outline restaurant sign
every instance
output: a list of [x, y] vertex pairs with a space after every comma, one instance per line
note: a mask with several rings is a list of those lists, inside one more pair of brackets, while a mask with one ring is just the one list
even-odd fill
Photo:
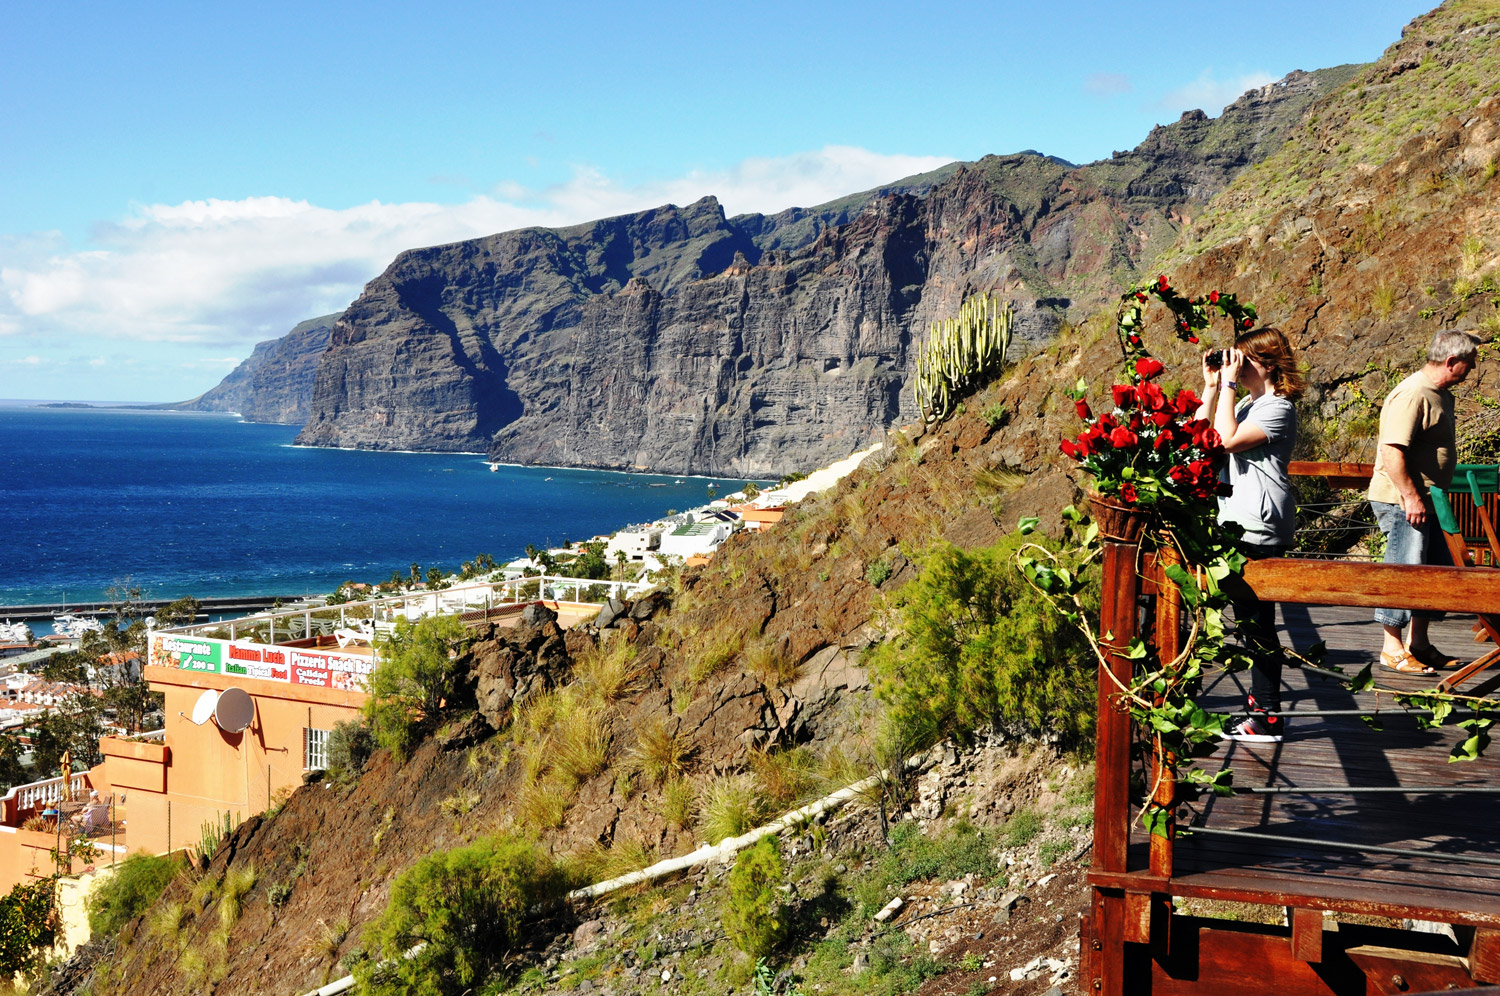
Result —
[[363, 692], [374, 662], [368, 657], [307, 649], [168, 634], [153, 634], [149, 662], [157, 666], [283, 683]]

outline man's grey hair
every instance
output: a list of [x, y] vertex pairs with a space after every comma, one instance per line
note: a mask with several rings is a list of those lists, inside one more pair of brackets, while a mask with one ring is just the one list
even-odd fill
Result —
[[1439, 331], [1434, 337], [1427, 351], [1427, 363], [1443, 364], [1452, 359], [1457, 359], [1473, 363], [1477, 356], [1477, 338], [1466, 332], [1452, 329]]

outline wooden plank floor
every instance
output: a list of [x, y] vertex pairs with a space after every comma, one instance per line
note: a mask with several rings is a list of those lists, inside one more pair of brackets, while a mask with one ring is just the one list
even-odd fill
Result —
[[[1206, 827], [1271, 833], [1300, 839], [1401, 848], [1423, 853], [1415, 858], [1202, 835], [1178, 838], [1174, 882], [1189, 894], [1248, 889], [1324, 898], [1329, 909], [1357, 909], [1363, 904], [1403, 904], [1431, 911], [1435, 920], [1500, 923], [1500, 867], [1444, 860], [1446, 855], [1469, 854], [1500, 858], [1500, 795], [1438, 794], [1303, 795], [1248, 794], [1196, 800], [1197, 823]], [[1202, 764], [1209, 770], [1232, 767], [1236, 786], [1500, 786], [1500, 730], [1489, 756], [1471, 763], [1448, 763], [1449, 748], [1461, 738], [1457, 728], [1423, 731], [1387, 699], [1382, 709], [1384, 732], [1369, 729], [1357, 716], [1291, 718], [1282, 744], [1227, 743]], [[1279, 638], [1300, 649], [1324, 639], [1328, 661], [1354, 673], [1377, 654], [1381, 632], [1366, 609], [1283, 605]], [[1368, 708], [1372, 697], [1351, 695], [1336, 683], [1289, 668], [1283, 678], [1283, 710]], [[1433, 642], [1466, 661], [1483, 649], [1472, 642], [1472, 617], [1454, 617], [1432, 625]], [[1211, 678], [1204, 705], [1227, 711], [1243, 708], [1248, 673]], [[1435, 679], [1402, 676], [1376, 667], [1379, 682], [1389, 687], [1416, 689], [1435, 685]], [[1144, 867], [1146, 838], [1138, 832], [1132, 839], [1132, 868]]]

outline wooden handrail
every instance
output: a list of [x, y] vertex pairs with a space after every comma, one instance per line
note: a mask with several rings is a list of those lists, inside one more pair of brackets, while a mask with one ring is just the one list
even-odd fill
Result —
[[1335, 488], [1360, 489], [1367, 487], [1375, 466], [1369, 463], [1348, 462], [1300, 461], [1292, 461], [1289, 465], [1290, 476], [1317, 477], [1325, 479], [1330, 486]]
[[1353, 563], [1323, 560], [1284, 558], [1252, 561], [1246, 565], [1244, 577], [1260, 599], [1286, 603], [1461, 612], [1467, 614], [1500, 614], [1500, 570], [1488, 568]]

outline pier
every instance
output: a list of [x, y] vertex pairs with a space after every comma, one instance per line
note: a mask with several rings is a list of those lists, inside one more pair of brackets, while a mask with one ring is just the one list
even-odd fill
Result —
[[[81, 602], [0, 606], [0, 618], [14, 622], [49, 621], [65, 613], [82, 617], [105, 618], [113, 617], [118, 609], [116, 603], [101, 600]], [[217, 616], [252, 613], [269, 609], [279, 604], [290, 604], [304, 600], [308, 596], [300, 595], [256, 595], [230, 596], [198, 599], [197, 619], [208, 619]], [[150, 614], [178, 599], [145, 599], [131, 603], [145, 613]]]

